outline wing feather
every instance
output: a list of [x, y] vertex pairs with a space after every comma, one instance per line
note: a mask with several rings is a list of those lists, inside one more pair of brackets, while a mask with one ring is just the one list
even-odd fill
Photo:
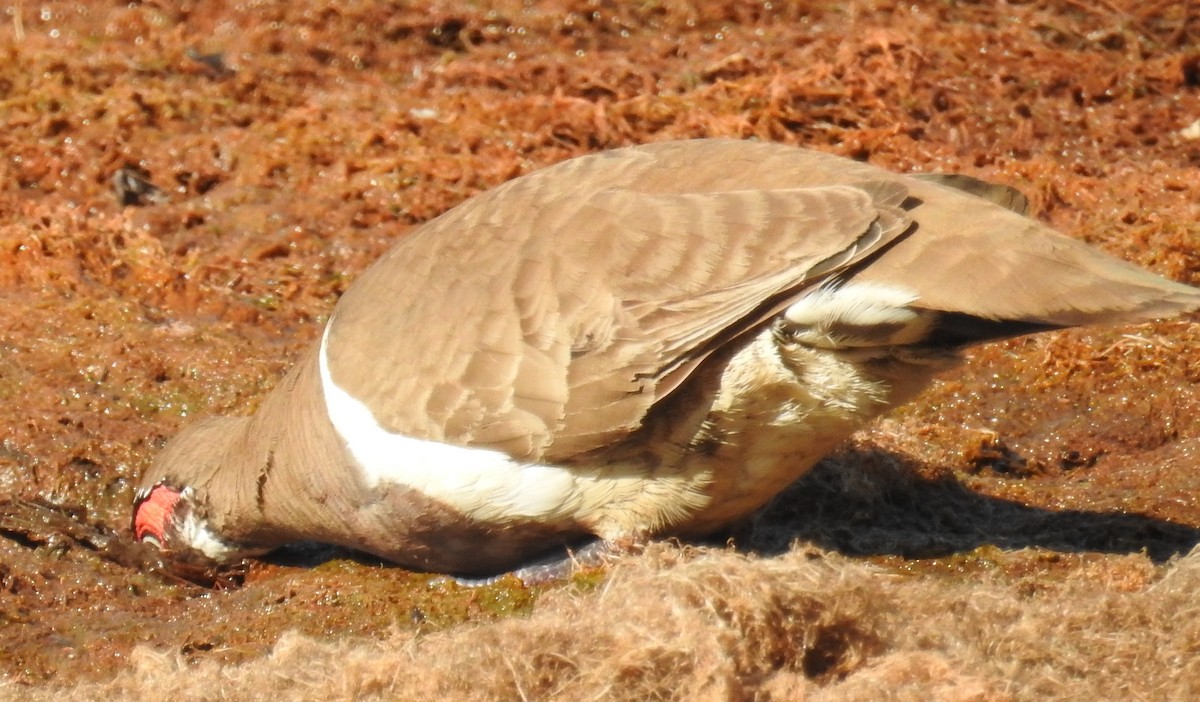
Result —
[[[649, 409], [688, 377], [702, 359], [726, 342], [760, 325], [814, 281], [851, 265], [906, 230], [910, 221], [895, 205], [905, 195], [902, 184], [832, 185], [782, 188], [720, 187], [723, 176], [709, 164], [710, 179], [688, 188], [654, 186], [662, 171], [675, 170], [639, 151], [627, 151], [624, 158], [607, 155], [573, 161], [511, 182], [443, 215], [405, 238], [358, 281], [340, 302], [329, 336], [330, 369], [336, 383], [368, 404], [383, 427], [421, 438], [498, 448], [525, 459], [564, 460], [637, 430]], [[683, 162], [680, 180], [697, 179]]]

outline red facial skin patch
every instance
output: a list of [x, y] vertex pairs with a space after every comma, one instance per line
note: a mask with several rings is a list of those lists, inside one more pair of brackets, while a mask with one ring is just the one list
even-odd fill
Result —
[[180, 492], [163, 485], [158, 485], [153, 488], [149, 494], [137, 505], [134, 523], [135, 538], [139, 541], [151, 538], [161, 546], [164, 539], [164, 529], [167, 521], [171, 516], [180, 497]]

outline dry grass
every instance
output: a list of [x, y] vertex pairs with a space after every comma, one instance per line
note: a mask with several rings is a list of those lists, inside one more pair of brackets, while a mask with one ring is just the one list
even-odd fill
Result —
[[267, 657], [234, 667], [184, 663], [179, 657], [142, 648], [133, 653], [133, 666], [106, 684], [80, 686], [64, 693], [21, 695], [23, 699], [283, 700], [444, 699], [483, 700], [971, 700], [1192, 699], [1200, 690], [1200, 601], [1200, 552], [1176, 561], [1157, 582], [1115, 589], [1099, 569], [1083, 569], [1050, 588], [1035, 587], [1033, 579], [984, 578], [967, 582], [896, 575], [830, 553], [803, 548], [766, 561], [718, 551], [684, 551], [661, 545], [644, 557], [620, 565], [600, 590], [585, 597], [566, 589], [546, 596], [531, 616], [425, 634], [399, 631], [384, 640], [328, 640], [288, 634]]

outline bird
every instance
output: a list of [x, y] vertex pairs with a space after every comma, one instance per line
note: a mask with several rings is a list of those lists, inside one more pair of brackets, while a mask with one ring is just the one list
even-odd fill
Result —
[[142, 476], [134, 501], [134, 538], [170, 551], [194, 551], [221, 562], [257, 555], [294, 542], [317, 542], [357, 550], [409, 569], [469, 577], [518, 572], [587, 543], [617, 550], [655, 538], [709, 536], [751, 515], [873, 418], [912, 399], [977, 343], [1084, 325], [1133, 323], [1183, 314], [1200, 307], [1200, 290], [1147, 272], [1049, 228], [1026, 214], [1028, 201], [1014, 189], [955, 174], [908, 175], [820, 151], [753, 140], [697, 139], [625, 147], [570, 159], [509, 181], [466, 201], [404, 235], [345, 291], [316, 341], [251, 415], [202, 419], [170, 440]]

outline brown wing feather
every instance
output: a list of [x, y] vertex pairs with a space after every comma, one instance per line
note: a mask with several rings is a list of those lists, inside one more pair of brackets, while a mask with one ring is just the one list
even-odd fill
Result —
[[[371, 406], [382, 425], [413, 436], [498, 448], [523, 458], [557, 460], [598, 447], [636, 429], [651, 406], [680, 383], [716, 345], [758, 324], [812, 281], [806, 272], [817, 266], [823, 276], [852, 264], [904, 230], [909, 220], [890, 203], [903, 195], [902, 187], [879, 188], [878, 201], [866, 189], [842, 186], [780, 190], [743, 189], [651, 194], [637, 189], [639, 177], [677, 170], [638, 151], [628, 151], [625, 159], [608, 154], [570, 162], [509, 183], [450, 212], [407, 237], [359, 279], [339, 304], [329, 341], [331, 371], [338, 384]], [[713, 162], [708, 164], [711, 181], [727, 180]]]
[[[809, 271], [832, 259], [841, 263], [823, 268], [826, 273], [844, 268], [903, 231], [909, 222], [893, 210], [884, 211], [864, 190], [843, 186], [825, 188], [676, 195], [647, 195], [625, 191], [601, 194], [596, 200], [612, 228], [608, 235], [632, 241], [628, 257], [614, 256], [592, 278], [606, 287], [603, 305], [582, 315], [581, 320], [610, 319], [618, 325], [602, 344], [589, 337], [588, 352], [576, 355], [568, 370], [569, 399], [551, 447], [554, 456], [564, 458], [595, 448], [638, 428], [646, 411], [685, 379], [701, 360], [723, 343], [771, 318], [777, 309], [791, 301], [814, 281]], [[670, 254], [641, 255], [641, 251], [663, 239], [671, 241]], [[575, 335], [576, 347], [584, 340]]]
[[[965, 192], [830, 155], [768, 143], [712, 140], [655, 144], [579, 158], [514, 180], [453, 210], [406, 237], [357, 281], [338, 307], [330, 334], [331, 369], [337, 383], [372, 407], [381, 425], [413, 436], [499, 448], [526, 459], [561, 460], [619, 438], [636, 428], [652, 405], [680, 384], [710, 351], [769, 318], [815, 279], [846, 269], [858, 279], [903, 286], [919, 295], [921, 305], [965, 316], [1053, 326], [1153, 318], [1200, 306], [1198, 293], [1104, 256], [1025, 217]], [[870, 253], [871, 265], [858, 265]]]

